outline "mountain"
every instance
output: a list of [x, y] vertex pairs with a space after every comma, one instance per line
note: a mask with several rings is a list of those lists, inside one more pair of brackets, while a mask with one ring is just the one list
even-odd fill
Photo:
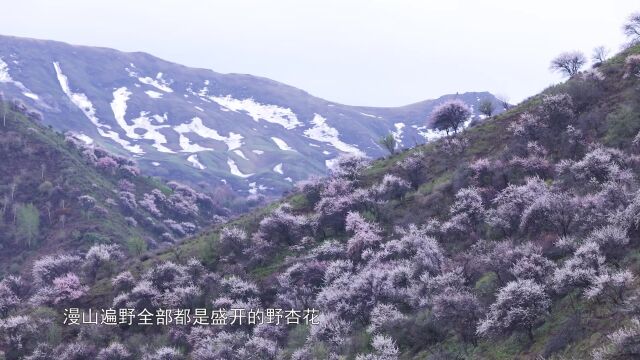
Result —
[[479, 101], [489, 99], [499, 108], [497, 98], [486, 92], [455, 94], [396, 108], [363, 107], [342, 105], [318, 98], [296, 88], [264, 78], [239, 74], [221, 74], [210, 70], [191, 68], [165, 61], [145, 53], [126, 53], [104, 48], [69, 45], [59, 42], [0, 36], [0, 88], [9, 98], [18, 97], [44, 114], [44, 122], [60, 131], [72, 131], [77, 138], [119, 154], [134, 158], [145, 173], [195, 184], [204, 183], [211, 187], [227, 183], [235, 190], [243, 192], [277, 194], [290, 187], [293, 182], [315, 175], [326, 174], [327, 169], [340, 153], [349, 153], [379, 158], [386, 151], [376, 142], [391, 132], [403, 148], [423, 143], [436, 134], [427, 127], [426, 120], [434, 106], [448, 99], [459, 98], [477, 110]]

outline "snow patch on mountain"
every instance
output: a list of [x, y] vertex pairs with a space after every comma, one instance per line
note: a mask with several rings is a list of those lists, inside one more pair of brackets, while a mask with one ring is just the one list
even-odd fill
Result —
[[[446, 131], [427, 128], [427, 126], [422, 126], [412, 125], [416, 132], [424, 138], [427, 142], [435, 140], [443, 137], [447, 135]], [[461, 128], [462, 131], [468, 127], [473, 119], [473, 117], [471, 117], [462, 124]]]
[[167, 121], [168, 121], [168, 114], [166, 113], [165, 112], [162, 116], [157, 114], [156, 114], [151, 117], [156, 120], [159, 123], [163, 123]]
[[359, 113], [362, 115], [368, 117], [374, 118], [378, 118], [378, 116], [362, 112]]
[[135, 132], [133, 128], [129, 126], [126, 122], [125, 117], [127, 106], [127, 102], [131, 94], [126, 87], [122, 87], [117, 89], [113, 93], [113, 100], [111, 103], [111, 107], [114, 114], [114, 117], [117, 123], [121, 128], [125, 130], [126, 136], [132, 139], [139, 139], [140, 137]]
[[352, 145], [346, 143], [339, 139], [339, 131], [327, 124], [327, 119], [316, 113], [312, 121], [313, 127], [304, 131], [304, 135], [310, 139], [329, 144], [338, 150], [346, 153], [350, 153], [362, 157], [366, 156], [364, 152]]
[[282, 175], [284, 175], [283, 170], [283, 163], [278, 163], [273, 169], [273, 171]]
[[84, 114], [94, 125], [101, 136], [111, 139], [122, 146], [125, 149], [134, 154], [144, 154], [144, 152], [139, 145], [132, 145], [127, 140], [121, 139], [118, 133], [112, 130], [110, 126], [102, 123], [100, 121], [96, 115], [96, 111], [92, 103], [84, 93], [75, 93], [71, 91], [67, 76], [63, 74], [62, 70], [58, 62], [53, 63], [57, 78], [62, 90], [73, 104], [79, 108]]
[[264, 151], [260, 150], [252, 150], [252, 152], [258, 155], [260, 155], [264, 154]]
[[242, 158], [246, 160], [249, 160], [242, 151], [242, 150], [237, 149], [232, 151], [234, 152], [234, 153]]
[[8, 64], [1, 59], [3, 58], [0, 58], [0, 82], [6, 83], [13, 82], [13, 80], [9, 74], [9, 71]]
[[179, 144], [182, 149], [181, 152], [192, 153], [194, 153], [206, 151], [214, 151], [212, 150], [214, 149], [201, 146], [200, 145], [196, 143], [192, 143], [190, 139], [185, 135], [184, 134], [179, 132]]
[[152, 86], [164, 92], [168, 93], [172, 93], [173, 89], [169, 86], [171, 84], [164, 79], [163, 78], [163, 74], [160, 72], [157, 74], [155, 79], [150, 77], [138, 77], [138, 81], [139, 81], [144, 84]]
[[146, 131], [142, 136], [143, 139], [150, 140], [154, 142], [152, 145], [155, 148], [160, 152], [167, 153], [176, 153], [164, 145], [168, 143], [168, 142], [166, 137], [158, 130], [164, 128], [169, 128], [169, 125], [162, 125], [160, 126], [152, 124], [152, 119], [157, 119], [159, 115], [155, 115], [151, 118], [148, 117], [148, 112], [142, 111], [138, 118], [132, 119], [132, 128], [137, 129], [142, 129]]
[[71, 132], [67, 133], [69, 134], [74, 138], [79, 140], [83, 142], [87, 145], [92, 145], [94, 142], [94, 140], [90, 137], [83, 133]]
[[[295, 113], [289, 108], [285, 108], [275, 105], [258, 103], [253, 98], [239, 99], [235, 99], [230, 95], [225, 96], [209, 96], [208, 99], [212, 100], [224, 108], [235, 112], [244, 111], [257, 122], [261, 120], [280, 125], [290, 130], [303, 125], [298, 119]], [[202, 97], [206, 97], [206, 91], [202, 91], [198, 94]]]
[[150, 90], [145, 91], [145, 92], [150, 98], [155, 99], [159, 99], [162, 97], [162, 93], [156, 91]]
[[[194, 117], [190, 123], [184, 123], [174, 127], [174, 130], [180, 134], [181, 141], [180, 142], [184, 151], [189, 152], [186, 148], [195, 149], [189, 146], [182, 146], [183, 139], [185, 133], [192, 132], [202, 137], [224, 142], [227, 146], [229, 151], [241, 148], [243, 136], [229, 131], [229, 136], [221, 136], [216, 130], [209, 128], [203, 124], [202, 120], [198, 117]], [[209, 148], [200, 148], [205, 150], [198, 150], [200, 151], [213, 150]]]
[[[10, 74], [8, 64], [0, 58], [0, 83], [10, 83], [14, 85], [20, 89], [23, 95], [37, 101], [39, 100], [39, 96], [33, 93], [21, 82], [13, 79]], [[15, 61], [14, 63], [18, 64]]]
[[264, 185], [257, 185], [256, 182], [253, 182], [249, 184], [249, 190], [248, 190], [250, 194], [257, 195], [259, 191], [263, 191], [267, 189]]
[[197, 154], [193, 154], [189, 156], [188, 155], [187, 161], [189, 161], [193, 166], [194, 167], [201, 170], [204, 170], [206, 167], [199, 161], [198, 156]]
[[228, 158], [227, 163], [229, 167], [231, 174], [239, 177], [246, 178], [247, 178], [253, 175], [254, 174], [246, 174], [242, 173], [236, 164], [235, 161], [230, 158]]
[[404, 129], [406, 125], [403, 123], [395, 123], [394, 126], [396, 130], [391, 132], [395, 140], [398, 144], [402, 143], [402, 134]]
[[[152, 146], [160, 152], [167, 153], [176, 153], [163, 145], [167, 143], [167, 138], [158, 130], [170, 126], [164, 125], [159, 126], [152, 124], [152, 120], [148, 116], [148, 112], [141, 112], [139, 117], [132, 120], [132, 125], [129, 125], [126, 120], [127, 103], [132, 93], [125, 87], [117, 88], [113, 93], [113, 100], [111, 106], [117, 124], [125, 131], [125, 135], [131, 139], [143, 139], [150, 140], [154, 142]], [[138, 128], [146, 131], [141, 135], [136, 132]], [[164, 118], [158, 115], [154, 115], [153, 119], [159, 118], [164, 121]]]
[[285, 141], [279, 138], [275, 137], [271, 137], [272, 141], [278, 146], [278, 148], [284, 151], [296, 151], [288, 145]]
[[325, 160], [325, 164], [326, 168], [330, 170], [334, 169], [337, 164], [338, 159], [336, 158], [332, 159]]
[[426, 126], [421, 126], [413, 125], [412, 127], [415, 129], [418, 134], [424, 138], [427, 142], [435, 140], [442, 137], [446, 135], [446, 133], [447, 132], [438, 130], [430, 129]]

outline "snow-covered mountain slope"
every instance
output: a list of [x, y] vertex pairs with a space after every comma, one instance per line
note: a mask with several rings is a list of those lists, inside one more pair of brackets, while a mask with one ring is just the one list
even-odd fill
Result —
[[429, 135], [426, 118], [434, 106], [445, 100], [456, 96], [475, 108], [479, 101], [488, 98], [498, 103], [494, 96], [486, 92], [456, 94], [397, 108], [383, 108], [348, 106], [320, 99], [296, 88], [264, 78], [239, 74], [221, 74], [210, 70], [191, 68], [165, 61], [144, 53], [126, 53], [104, 48], [74, 46], [59, 42], [0, 36], [0, 89], [8, 97], [18, 97], [30, 106], [43, 112], [45, 123], [61, 131], [72, 131], [83, 140], [135, 158], [147, 174], [196, 183], [218, 185], [222, 182], [229, 184], [234, 190], [277, 193], [290, 187], [293, 182], [313, 175], [326, 173], [328, 164], [341, 153], [350, 153], [372, 157], [382, 156], [385, 152], [376, 142], [380, 138], [392, 132], [403, 148], [425, 142]]

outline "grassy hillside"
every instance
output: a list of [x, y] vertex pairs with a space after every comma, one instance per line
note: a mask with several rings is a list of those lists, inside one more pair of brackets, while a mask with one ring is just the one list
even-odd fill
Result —
[[[176, 245], [117, 263], [92, 255], [73, 259], [57, 258], [38, 263], [23, 279], [7, 277], [0, 284], [4, 320], [0, 324], [0, 337], [7, 359], [37, 354], [31, 358], [260, 359], [510, 359], [567, 358], [632, 359], [640, 356], [639, 341], [640, 201], [638, 176], [640, 172], [640, 46], [636, 46], [593, 68], [463, 132], [371, 163], [355, 158], [343, 158], [331, 178], [305, 181], [282, 201], [204, 231]], [[64, 308], [78, 307], [84, 310], [106, 306], [140, 310], [187, 309], [223, 310], [231, 318], [231, 309], [318, 309], [318, 325], [246, 324], [171, 326], [62, 326]], [[31, 319], [41, 325], [39, 334], [30, 323]]]
[[[18, 273], [37, 256], [62, 252], [85, 252], [94, 244], [117, 244], [133, 256], [150, 248], [156, 247], [184, 236], [186, 232], [176, 231], [162, 221], [173, 218], [179, 224], [183, 221], [169, 202], [155, 205], [159, 210], [156, 214], [143, 204], [144, 195], [157, 191], [169, 198], [184, 189], [180, 184], [167, 184], [157, 179], [140, 175], [133, 161], [113, 155], [102, 149], [88, 146], [71, 136], [62, 135], [41, 124], [39, 114], [18, 102], [0, 102], [0, 271], [4, 273]], [[224, 214], [223, 203], [216, 203], [207, 195], [197, 193], [202, 198], [197, 201], [194, 217], [190, 214], [188, 220], [198, 226], [211, 223], [217, 214]], [[134, 201], [128, 204], [123, 201], [123, 191], [132, 195]]]

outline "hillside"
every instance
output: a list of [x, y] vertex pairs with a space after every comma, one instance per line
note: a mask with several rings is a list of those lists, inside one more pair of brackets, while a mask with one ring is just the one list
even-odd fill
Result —
[[65, 136], [43, 125], [41, 114], [18, 101], [4, 101], [0, 95], [0, 229], [0, 273], [19, 273], [38, 256], [65, 251], [85, 252], [93, 245], [119, 245], [128, 256], [170, 244], [202, 227], [231, 214], [227, 207], [242, 208], [229, 191], [207, 195], [177, 183], [165, 183], [157, 179], [141, 175], [136, 163], [95, 146], [88, 146], [72, 136]]
[[[339, 357], [364, 359], [513, 359], [562, 358], [633, 359], [640, 356], [637, 300], [640, 247], [638, 177], [640, 170], [640, 72], [640, 46], [636, 46], [560, 85], [552, 87], [496, 117], [455, 136], [364, 166], [356, 161], [346, 161], [330, 180], [306, 182], [282, 203], [203, 234], [142, 264], [145, 269], [197, 255], [215, 274], [238, 276], [257, 286], [264, 307], [298, 308], [315, 307], [325, 314], [320, 326], [290, 328], [284, 338], [256, 331], [253, 336], [277, 342], [281, 356], [299, 359]], [[182, 345], [197, 352], [210, 339], [220, 338], [214, 334], [191, 339]], [[243, 244], [244, 252], [232, 246], [234, 242]]]
[[125, 53], [110, 49], [71, 45], [59, 42], [0, 36], [0, 89], [9, 98], [18, 98], [43, 113], [45, 123], [62, 132], [72, 131], [88, 143], [94, 143], [122, 156], [136, 158], [145, 174], [206, 186], [211, 190], [226, 184], [245, 195], [249, 192], [280, 195], [283, 191], [291, 188], [293, 182], [305, 179], [311, 175], [325, 175], [328, 167], [340, 154], [348, 153], [378, 157], [387, 152], [376, 142], [392, 132], [401, 149], [423, 143], [432, 135], [425, 121], [434, 106], [450, 98], [459, 98], [475, 108], [474, 115], [479, 116], [478, 105], [483, 99], [493, 101], [497, 112], [502, 109], [493, 95], [486, 92], [473, 92], [449, 95], [398, 108], [383, 108], [348, 106], [321, 99], [293, 87], [264, 78], [239, 74], [222, 74], [209, 70], [191, 68], [168, 62], [145, 53]]

